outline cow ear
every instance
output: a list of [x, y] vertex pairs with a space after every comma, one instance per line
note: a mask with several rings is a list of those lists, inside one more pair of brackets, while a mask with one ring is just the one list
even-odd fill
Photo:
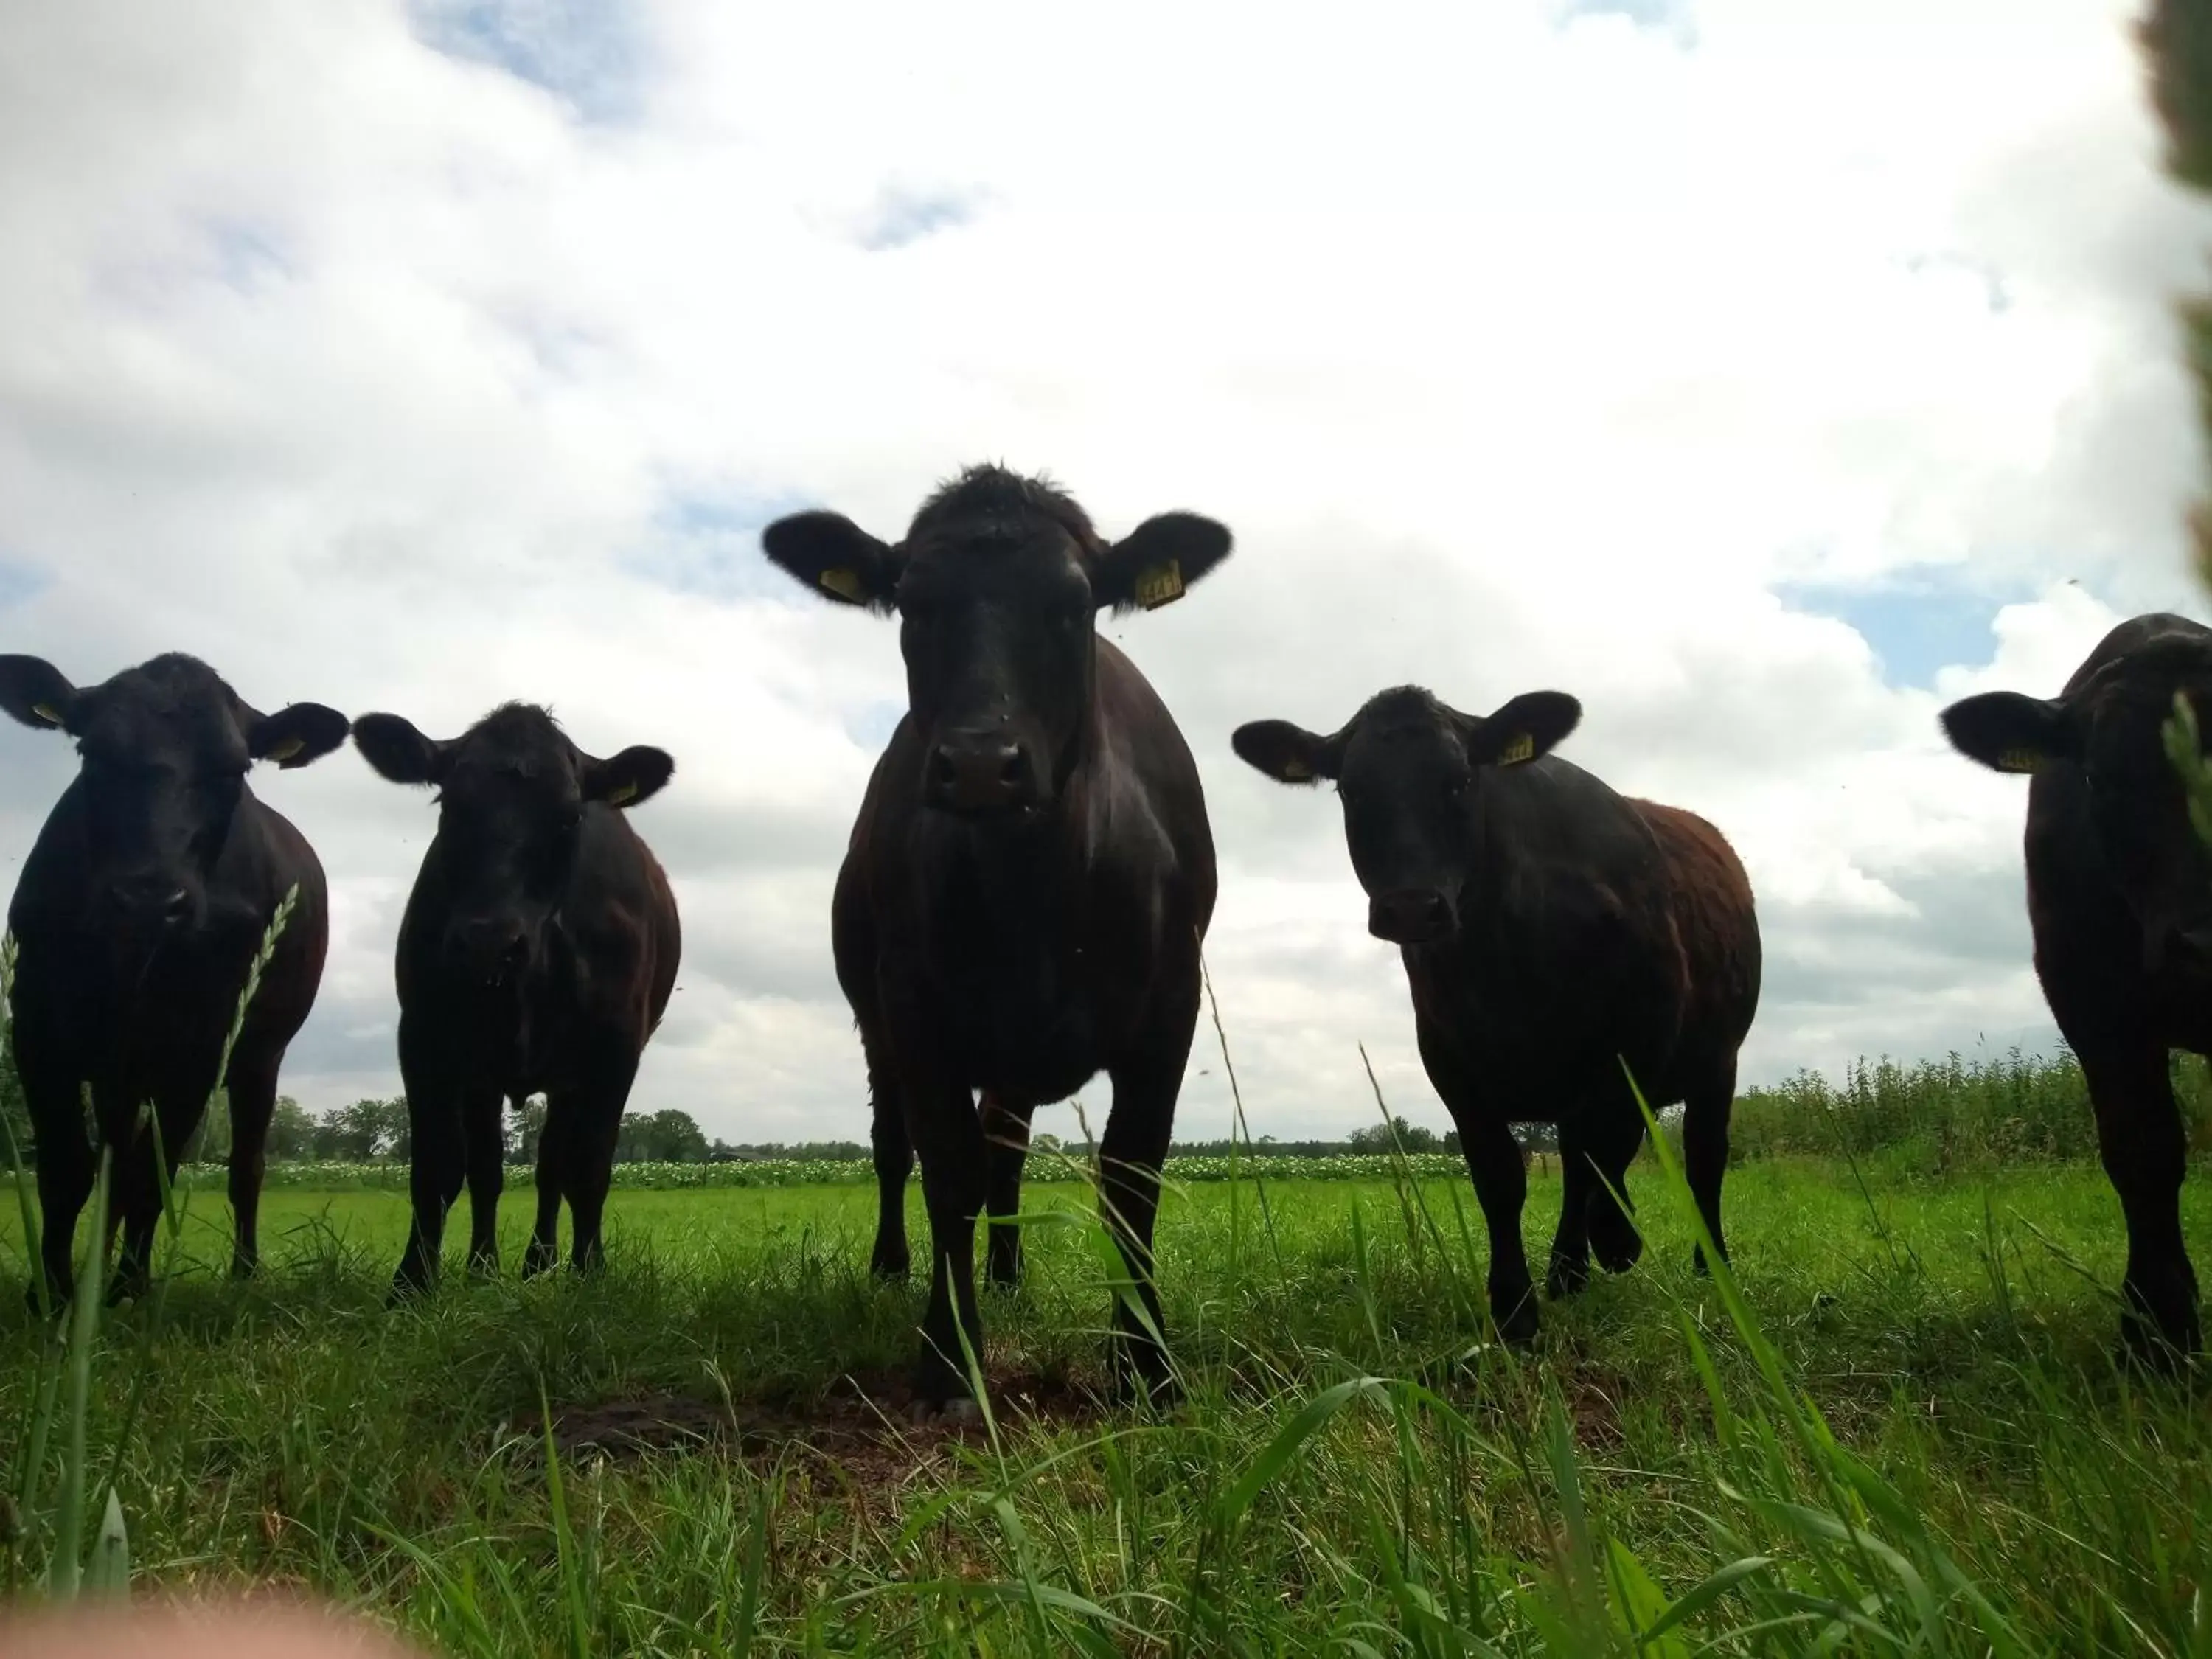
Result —
[[247, 733], [249, 752], [256, 761], [274, 761], [282, 769], [293, 769], [310, 764], [344, 744], [350, 724], [343, 714], [315, 702], [290, 704], [274, 715], [253, 715]]
[[1232, 734], [1231, 744], [1237, 754], [1256, 769], [1283, 783], [1303, 784], [1339, 776], [1343, 747], [1342, 734], [1327, 738], [1286, 721], [1270, 720], [1241, 725]]
[[894, 607], [896, 589], [904, 561], [898, 550], [867, 533], [843, 515], [824, 511], [811, 511], [786, 517], [769, 525], [761, 534], [763, 550], [769, 560], [807, 587], [835, 601], [888, 614]]
[[387, 713], [373, 713], [354, 720], [350, 732], [356, 746], [375, 771], [390, 781], [412, 785], [434, 784], [442, 781], [452, 744], [429, 739], [404, 718]]
[[0, 708], [21, 724], [35, 728], [68, 730], [79, 696], [76, 690], [56, 668], [40, 658], [25, 655], [0, 655]]
[[1093, 591], [1098, 605], [1118, 612], [1133, 608], [1155, 609], [1174, 601], [1227, 557], [1231, 549], [1231, 532], [1217, 521], [1193, 514], [1175, 511], [1146, 520], [1127, 536], [1107, 549], [1093, 571]]
[[2079, 747], [2063, 704], [2006, 690], [1969, 696], [1946, 708], [1939, 717], [1948, 739], [1960, 753], [1994, 770], [2008, 773], [2032, 773], [2051, 760], [2076, 757]]
[[618, 808], [641, 804], [659, 791], [671, 780], [676, 765], [668, 752], [651, 746], [632, 746], [605, 760], [586, 758], [580, 783], [584, 798]]
[[1540, 691], [1520, 695], [1502, 705], [1485, 720], [1471, 722], [1467, 741], [1469, 759], [1473, 763], [1506, 766], [1527, 763], [1545, 755], [1574, 730], [1582, 714], [1579, 701], [1565, 692]]

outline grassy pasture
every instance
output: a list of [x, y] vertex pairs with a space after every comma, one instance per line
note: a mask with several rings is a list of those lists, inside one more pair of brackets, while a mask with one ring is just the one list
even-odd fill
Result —
[[[507, 1274], [490, 1285], [462, 1282], [457, 1209], [446, 1290], [423, 1308], [386, 1314], [380, 1297], [406, 1226], [400, 1192], [280, 1187], [264, 1200], [264, 1279], [226, 1284], [228, 1210], [212, 1181], [191, 1192], [165, 1305], [119, 1311], [99, 1336], [88, 1438], [95, 1475], [117, 1469], [138, 1589], [303, 1585], [368, 1609], [444, 1652], [1784, 1653], [2212, 1652], [2212, 1411], [2184, 1384], [2137, 1382], [2108, 1362], [2122, 1251], [2117, 1204], [2095, 1167], [2071, 1163], [1863, 1189], [1847, 1165], [1815, 1158], [1759, 1160], [1731, 1172], [1729, 1215], [1747, 1326], [1689, 1268], [1688, 1211], [1648, 1158], [1632, 1177], [1650, 1248], [1639, 1268], [1546, 1311], [1533, 1354], [1483, 1346], [1481, 1228], [1465, 1179], [1195, 1181], [1170, 1194], [1161, 1224], [1163, 1291], [1188, 1399], [1158, 1417], [1096, 1403], [1107, 1267], [1079, 1182], [1033, 1185], [1027, 1285], [987, 1303], [994, 1424], [968, 1431], [908, 1423], [898, 1380], [921, 1297], [866, 1280], [872, 1194], [857, 1183], [616, 1192], [605, 1279], [515, 1280], [532, 1194], [512, 1187], [501, 1215]], [[57, 1449], [25, 1468], [43, 1340], [20, 1304], [21, 1232], [10, 1218], [0, 1401], [21, 1523], [4, 1569], [20, 1589], [46, 1563]], [[1527, 1225], [1538, 1267], [1557, 1207], [1556, 1175], [1536, 1175]], [[2191, 1236], [2212, 1241], [2212, 1197], [2191, 1188]], [[918, 1261], [927, 1260], [918, 1192], [909, 1207]]]

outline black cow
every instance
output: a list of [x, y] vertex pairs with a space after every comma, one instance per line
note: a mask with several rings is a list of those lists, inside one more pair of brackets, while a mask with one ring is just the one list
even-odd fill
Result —
[[642, 1053], [671, 997], [681, 952], [678, 909], [665, 873], [621, 810], [652, 798], [672, 776], [673, 760], [662, 750], [633, 746], [605, 761], [578, 750], [542, 707], [513, 703], [498, 708], [456, 740], [432, 741], [398, 714], [368, 714], [353, 725], [355, 744], [386, 780], [439, 787], [440, 817], [402, 921], [397, 955], [399, 1060], [410, 1116], [413, 1229], [392, 1286], [395, 1297], [426, 1287], [436, 1278], [446, 1214], [467, 1182], [471, 1200], [470, 1267], [481, 1273], [497, 1271], [496, 1210], [503, 1181], [502, 1104], [543, 1092], [548, 1103], [537, 1169], [538, 1212], [522, 1270], [527, 1278], [555, 1264], [560, 1203], [570, 1206], [574, 1266], [588, 1272], [604, 1264], [600, 1225], [620, 1123]]
[[1997, 771], [2030, 774], [2024, 848], [2034, 963], [2053, 1018], [2083, 1066], [2094, 1109], [2103, 1161], [2123, 1206], [2129, 1242], [2122, 1334], [2129, 1352], [2158, 1364], [2201, 1347], [2197, 1279], [2185, 1245], [2179, 1201], [2188, 1147], [2168, 1072], [2171, 1048], [2212, 1055], [2212, 860], [2191, 829], [2179, 779], [2162, 749], [2160, 730], [2182, 694], [2203, 717], [2212, 718], [2212, 630], [2175, 615], [2146, 615], [2116, 626], [2090, 653], [2053, 701], [1997, 691], [1966, 698], [1942, 711], [1942, 728], [1960, 752]]
[[[982, 466], [969, 470], [925, 502], [900, 544], [890, 545], [825, 511], [782, 519], [763, 532], [766, 556], [811, 589], [841, 602], [899, 615], [910, 703], [872, 775], [837, 884], [831, 927], [837, 971], [861, 1034], [872, 1096], [883, 1212], [874, 1265], [893, 1274], [906, 1270], [902, 1186], [918, 1150], [932, 1237], [932, 1285], [915, 1383], [923, 1407], [966, 1400], [960, 1333], [981, 1353], [972, 1267], [975, 1221], [1016, 1209], [1030, 1116], [1105, 1070], [1115, 1091], [1102, 1148], [1106, 1217], [1153, 1328], [1160, 1318], [1151, 1259], [1158, 1186], [1200, 997], [1200, 946], [1216, 899], [1216, 863], [1198, 770], [1170, 715], [1133, 663], [1095, 631], [1096, 613], [1168, 603], [1228, 556], [1231, 536], [1218, 523], [1184, 513], [1156, 516], [1109, 544], [1076, 502], [1050, 483]], [[1116, 1378], [1166, 1386], [1167, 1357], [1118, 1300], [1112, 1352]], [[993, 1229], [992, 1277], [1010, 1282], [1018, 1268], [1013, 1231]]]
[[1549, 751], [1579, 723], [1579, 702], [1557, 691], [1516, 696], [1486, 718], [1461, 714], [1417, 687], [1377, 694], [1336, 734], [1325, 738], [1279, 720], [1248, 724], [1233, 733], [1233, 747], [1253, 767], [1283, 782], [1336, 781], [1353, 868], [1369, 896], [1370, 932], [1401, 947], [1424, 1066], [1455, 1121], [1490, 1236], [1490, 1308], [1503, 1336], [1532, 1338], [1539, 1320], [1520, 1230], [1526, 1173], [1510, 1121], [1548, 1121], [1559, 1125], [1564, 1199], [1546, 1286], [1554, 1298], [1582, 1287], [1591, 1251], [1608, 1271], [1624, 1271], [1641, 1255], [1642, 1240], [1619, 1197], [1645, 1128], [1622, 1062], [1652, 1109], [1682, 1101], [1686, 1175], [1711, 1236], [1724, 1255], [1720, 1209], [1738, 1051], [1755, 1014], [1762, 956], [1752, 895], [1742, 866], [1717, 830], [1686, 811], [1629, 798]]
[[325, 876], [295, 826], [252, 795], [245, 776], [257, 760], [304, 767], [344, 741], [346, 717], [317, 703], [296, 703], [271, 716], [256, 712], [204, 662], [169, 653], [82, 690], [38, 657], [0, 655], [0, 707], [19, 722], [74, 737], [82, 759], [26, 861], [8, 917], [21, 952], [12, 1000], [16, 1057], [37, 1146], [46, 1288], [57, 1305], [72, 1294], [71, 1237], [97, 1167], [82, 1118], [82, 1086], [90, 1085], [99, 1139], [116, 1151], [116, 1202], [124, 1235], [111, 1300], [143, 1290], [161, 1201], [153, 1136], [137, 1127], [137, 1113], [150, 1102], [164, 1158], [179, 1158], [200, 1124], [253, 957], [286, 892], [299, 895], [233, 1049], [227, 1074], [233, 1137], [228, 1188], [234, 1216], [234, 1274], [250, 1274], [258, 1257], [257, 1215], [265, 1144], [283, 1057], [316, 998], [328, 942]]

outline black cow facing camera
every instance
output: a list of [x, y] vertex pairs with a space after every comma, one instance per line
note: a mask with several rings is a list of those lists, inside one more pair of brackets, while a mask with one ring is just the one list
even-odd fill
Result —
[[[1154, 1330], [1160, 1323], [1151, 1252], [1159, 1181], [1200, 995], [1200, 945], [1216, 900], [1216, 861], [1197, 768], [1170, 714], [1127, 657], [1096, 632], [1097, 614], [1170, 603], [1229, 555], [1231, 535], [1215, 521], [1178, 512], [1148, 519], [1120, 542], [1106, 542], [1073, 499], [1046, 482], [978, 466], [932, 495], [896, 545], [830, 512], [801, 513], [763, 532], [767, 558], [824, 599], [899, 617], [910, 703], [872, 775], [834, 894], [831, 929], [837, 973], [860, 1030], [872, 1091], [881, 1212], [872, 1267], [890, 1276], [908, 1270], [902, 1188], [918, 1150], [932, 1240], [932, 1284], [915, 1385], [923, 1409], [967, 1401], [961, 1334], [981, 1354], [972, 1261], [977, 1217], [1015, 1213], [1032, 1113], [1106, 1071], [1115, 1091], [1101, 1150], [1106, 1216]], [[1113, 1351], [1118, 1376], [1163, 1389], [1170, 1368], [1151, 1332], [1117, 1302]], [[994, 1224], [988, 1261], [993, 1280], [1010, 1285], [1019, 1273], [1017, 1230]]]
[[1709, 1233], [1725, 1255], [1720, 1206], [1738, 1054], [1757, 1008], [1762, 954], [1752, 893], [1741, 863], [1717, 829], [1686, 811], [1626, 797], [1550, 751], [1579, 724], [1580, 703], [1552, 690], [1518, 696], [1486, 717], [1462, 714], [1418, 687], [1380, 692], [1335, 734], [1324, 737], [1279, 720], [1246, 724], [1232, 735], [1237, 754], [1279, 782], [1335, 782], [1353, 868], [1369, 898], [1370, 933], [1401, 948], [1424, 1067], [1456, 1125], [1490, 1238], [1489, 1297], [1494, 1323], [1507, 1340], [1533, 1338], [1539, 1319], [1520, 1230], [1527, 1179], [1511, 1121], [1555, 1122], [1563, 1165], [1562, 1212], [1552, 1249], [1547, 1291], [1559, 1297], [1586, 1283], [1589, 1255], [1616, 1273], [1638, 1259], [1643, 1242], [1620, 1198], [1646, 1129], [1622, 1063], [1653, 1110], [1682, 1101], [1686, 1173]]
[[466, 1181], [471, 1198], [470, 1267], [480, 1273], [497, 1271], [496, 1210], [503, 1181], [503, 1106], [543, 1092], [548, 1105], [537, 1164], [538, 1212], [522, 1270], [529, 1277], [555, 1264], [560, 1204], [569, 1204], [574, 1266], [586, 1271], [602, 1266], [601, 1221], [621, 1120], [643, 1050], [672, 994], [681, 950], [678, 908], [665, 872], [624, 815], [668, 783], [675, 763], [662, 750], [634, 746], [603, 761], [578, 750], [543, 708], [512, 702], [495, 710], [456, 739], [434, 741], [395, 714], [368, 714], [353, 724], [355, 745], [386, 780], [436, 787], [439, 820], [403, 917], [398, 947], [398, 1050], [411, 1130], [412, 1232], [392, 1285], [395, 1297], [428, 1286], [436, 1278], [446, 1214]]
[[0, 708], [18, 722], [73, 738], [81, 762], [27, 858], [8, 915], [20, 952], [12, 999], [15, 1055], [35, 1138], [46, 1298], [55, 1306], [73, 1294], [70, 1249], [76, 1223], [95, 1178], [96, 1151], [82, 1133], [82, 1089], [90, 1085], [99, 1140], [115, 1150], [115, 1206], [124, 1233], [110, 1299], [137, 1295], [146, 1285], [161, 1188], [153, 1135], [135, 1127], [141, 1107], [151, 1103], [163, 1158], [172, 1168], [198, 1128], [252, 960], [286, 892], [299, 894], [234, 1048], [227, 1074], [233, 1137], [228, 1188], [234, 1218], [234, 1274], [253, 1271], [265, 1140], [284, 1052], [313, 1008], [328, 944], [327, 884], [314, 852], [293, 824], [253, 795], [246, 776], [258, 761], [291, 769], [311, 763], [344, 741], [346, 716], [317, 703], [299, 703], [265, 715], [246, 704], [210, 666], [187, 655], [167, 654], [82, 690], [39, 657], [0, 655]]
[[2034, 965], [2054, 1020], [2082, 1066], [2092, 1099], [2104, 1165], [2122, 1204], [2129, 1243], [2122, 1332], [2128, 1352], [2162, 1366], [2202, 1347], [2197, 1281], [2183, 1239], [2179, 1197], [2189, 1149], [2167, 1064], [2172, 1048], [2212, 1055], [2212, 860], [2193, 828], [2179, 778], [2163, 748], [2162, 729], [2182, 695], [2203, 720], [2212, 721], [2212, 630], [2179, 616], [2149, 614], [2118, 624], [2089, 653], [2054, 700], [1998, 690], [1963, 699], [1942, 711], [1943, 730], [1960, 752], [1996, 771], [2029, 775], [2024, 853]]

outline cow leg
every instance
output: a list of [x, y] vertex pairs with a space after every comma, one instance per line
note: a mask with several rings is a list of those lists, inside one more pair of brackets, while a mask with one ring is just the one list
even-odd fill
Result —
[[991, 1217], [987, 1249], [986, 1281], [994, 1288], [1012, 1291], [1020, 1281], [1022, 1259], [1021, 1228], [1006, 1219], [1019, 1212], [1021, 1187], [1035, 1107], [1034, 1103], [1007, 1104], [987, 1091], [979, 1105], [987, 1151], [987, 1207]]
[[[1736, 1058], [1732, 1054], [1686, 1094], [1682, 1122], [1685, 1174], [1702, 1220], [1721, 1260], [1729, 1260], [1722, 1222], [1721, 1194], [1729, 1158], [1729, 1135], [1735, 1085]], [[1693, 1267], [1701, 1275], [1710, 1272], [1703, 1243], [1693, 1249]]]
[[1109, 1356], [1115, 1386], [1123, 1389], [1136, 1381], [1157, 1401], [1170, 1394], [1175, 1383], [1164, 1342], [1165, 1324], [1157, 1288], [1153, 1240], [1159, 1200], [1161, 1170], [1171, 1138], [1174, 1110], [1188, 1048], [1188, 1027], [1183, 1040], [1163, 1054], [1148, 1055], [1143, 1066], [1111, 1073], [1115, 1098], [1100, 1145], [1101, 1200], [1106, 1224], [1120, 1251], [1150, 1329], [1121, 1296], [1115, 1301]]
[[470, 1274], [479, 1279], [496, 1279], [499, 1268], [497, 1213], [504, 1182], [503, 1097], [497, 1089], [489, 1089], [465, 1101], [463, 1128], [466, 1185], [471, 1206], [471, 1232], [467, 1260]]
[[1462, 1152], [1485, 1220], [1490, 1254], [1487, 1290], [1492, 1316], [1500, 1338], [1510, 1343], [1532, 1340], [1539, 1327], [1539, 1314], [1521, 1231], [1528, 1180], [1520, 1147], [1505, 1118], [1485, 1100], [1443, 1037], [1417, 1013], [1417, 1042], [1428, 1075], [1459, 1130]]
[[1627, 1174], [1646, 1133], [1643, 1119], [1632, 1097], [1603, 1101], [1604, 1113], [1586, 1135], [1593, 1166], [1588, 1197], [1587, 1232], [1593, 1255], [1607, 1273], [1626, 1272], [1640, 1259], [1644, 1243], [1634, 1222], [1627, 1188]]
[[265, 1146], [276, 1095], [277, 1069], [274, 1064], [244, 1066], [233, 1061], [228, 1085], [232, 1132], [228, 1174], [228, 1195], [234, 1215], [234, 1252], [229, 1273], [234, 1279], [251, 1278], [258, 1266], [258, 1208], [265, 1171]]
[[153, 1281], [153, 1233], [161, 1217], [161, 1181], [151, 1125], [134, 1135], [127, 1132], [136, 1113], [112, 1117], [101, 1112], [101, 1128], [108, 1129], [108, 1144], [115, 1146], [115, 1182], [108, 1212], [108, 1226], [122, 1222], [122, 1243], [115, 1252], [115, 1273], [108, 1281], [108, 1307], [144, 1297]]
[[409, 1242], [392, 1282], [391, 1301], [429, 1288], [439, 1276], [446, 1214], [460, 1193], [466, 1168], [462, 1128], [465, 1090], [437, 1076], [432, 1066], [417, 1062], [411, 1053], [410, 1023], [403, 1012], [400, 1037], [401, 1066], [407, 1098], [411, 1143], [410, 1185], [412, 1215]]
[[[599, 1273], [605, 1265], [600, 1231], [620, 1126], [638, 1066], [638, 1054], [624, 1041], [617, 1057], [602, 1066], [591, 1084], [568, 1094], [564, 1115], [572, 1120], [563, 1188], [571, 1212], [573, 1263], [579, 1273]], [[563, 1108], [549, 1094], [549, 1120]]]
[[96, 1178], [96, 1153], [85, 1129], [78, 1085], [68, 1080], [65, 1070], [40, 1064], [27, 1029], [17, 1027], [17, 1064], [35, 1139], [35, 1177], [40, 1207], [40, 1273], [27, 1287], [26, 1300], [33, 1313], [57, 1311], [70, 1299], [74, 1289], [73, 1243], [76, 1224]]
[[2103, 1163], [2122, 1205], [2130, 1246], [2123, 1285], [2123, 1341], [2129, 1353], [2154, 1367], [2164, 1368], [2201, 1348], [2197, 1285], [2182, 1231], [2179, 1197], [2188, 1152], [2180, 1115], [2172, 1091], [2166, 1051], [2161, 1044], [2142, 1042], [2080, 1050], [2094, 1108]]
[[1557, 1129], [1561, 1167], [1561, 1210], [1550, 1254], [1545, 1293], [1554, 1300], [1571, 1296], [1583, 1288], [1589, 1278], [1589, 1233], [1592, 1193], [1598, 1184], [1581, 1112], [1564, 1115]]
[[974, 1230], [985, 1200], [987, 1159], [979, 1115], [965, 1088], [938, 1083], [902, 1091], [908, 1106], [908, 1135], [919, 1154], [931, 1237], [932, 1279], [913, 1382], [918, 1404], [943, 1407], [969, 1395], [962, 1337], [981, 1366], [983, 1334], [975, 1290]]
[[878, 1225], [870, 1262], [870, 1273], [884, 1280], [904, 1281], [910, 1270], [910, 1253], [905, 1226], [905, 1189], [915, 1161], [896, 1084], [888, 1070], [871, 1054], [868, 1066], [872, 1104], [872, 1142], [879, 1203]]
[[532, 1279], [552, 1268], [558, 1261], [558, 1221], [567, 1177], [571, 1126], [565, 1113], [557, 1110], [549, 1096], [544, 1120], [540, 1132], [535, 1174], [536, 1211], [532, 1239], [526, 1249], [521, 1269], [523, 1279]]

